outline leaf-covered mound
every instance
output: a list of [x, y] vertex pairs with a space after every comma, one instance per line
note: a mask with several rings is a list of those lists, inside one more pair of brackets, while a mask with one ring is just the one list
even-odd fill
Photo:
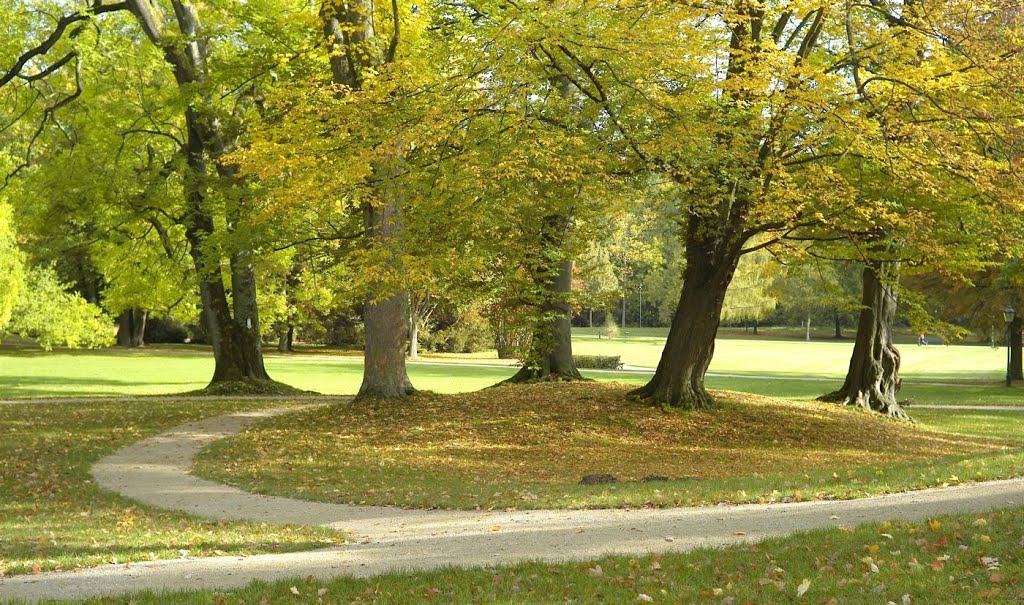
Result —
[[[458, 395], [420, 394], [399, 402], [343, 403], [280, 417], [211, 447], [200, 459], [198, 473], [255, 491], [330, 501], [458, 508], [491, 507], [581, 507], [692, 504], [713, 501], [766, 501], [786, 498], [845, 497], [945, 483], [955, 471], [972, 478], [964, 458], [1011, 456], [1012, 461], [983, 467], [1008, 472], [1007, 464], [1019, 462], [998, 443], [970, 437], [928, 431], [863, 412], [820, 403], [795, 403], [749, 394], [718, 392], [719, 411], [668, 414], [628, 399], [625, 385], [590, 383], [517, 385]], [[595, 486], [580, 485], [581, 477], [593, 474], [613, 474], [621, 483]], [[670, 481], [640, 482], [650, 476], [668, 477]]]

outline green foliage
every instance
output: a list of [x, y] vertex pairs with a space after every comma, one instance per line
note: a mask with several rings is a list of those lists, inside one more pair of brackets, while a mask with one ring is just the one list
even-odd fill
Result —
[[608, 313], [605, 317], [604, 323], [599, 332], [599, 338], [613, 339], [618, 338], [620, 334], [620, 330], [612, 314]]
[[34, 339], [39, 345], [48, 350], [56, 346], [66, 346], [72, 348], [94, 348], [112, 345], [115, 340], [113, 321], [102, 309], [69, 290], [67, 284], [60, 283], [53, 268], [33, 268], [27, 272], [24, 289], [15, 303], [11, 322], [6, 331]]
[[23, 287], [23, 256], [17, 245], [10, 207], [6, 203], [0, 202], [0, 327], [7, 325], [10, 320], [14, 306], [20, 295]]
[[575, 355], [573, 357], [575, 366], [580, 369], [606, 369], [613, 370], [620, 369], [623, 365], [620, 356]]
[[742, 256], [729, 288], [722, 309], [722, 320], [728, 321], [761, 320], [775, 309], [778, 301], [771, 293], [773, 277], [778, 274], [780, 267], [767, 252], [763, 250]]
[[471, 308], [462, 313], [454, 323], [439, 330], [421, 333], [421, 338], [424, 348], [431, 351], [451, 353], [473, 353], [492, 349], [494, 345], [494, 335], [489, 323], [476, 308]]

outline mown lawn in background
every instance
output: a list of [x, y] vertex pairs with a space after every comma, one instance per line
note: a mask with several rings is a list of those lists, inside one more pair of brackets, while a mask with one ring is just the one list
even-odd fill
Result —
[[192, 605], [198, 603], [219, 603], [223, 605], [262, 605], [268, 603], [342, 603], [409, 605], [429, 602], [491, 604], [536, 603], [697, 603], [747, 605], [766, 603], [807, 603], [839, 605], [1020, 603], [1024, 598], [1024, 560], [1020, 555], [1020, 543], [1024, 536], [1024, 509], [1017, 508], [983, 514], [945, 516], [918, 522], [898, 521], [868, 524], [852, 529], [819, 530], [730, 548], [635, 556], [610, 556], [593, 561], [552, 564], [536, 562], [468, 569], [452, 568], [414, 573], [392, 573], [364, 579], [344, 578], [329, 580], [301, 578], [269, 584], [257, 582], [239, 591], [195, 591], [99, 598], [86, 601], [92, 605]]
[[[717, 339], [714, 357], [709, 372], [716, 373], [755, 375], [836, 377], [845, 376], [853, 346], [852, 340], [837, 341], [829, 339], [806, 342], [798, 340], [774, 340], [733, 337]], [[996, 381], [1005, 376], [1006, 349], [969, 345], [946, 346], [902, 344], [898, 347], [902, 355], [900, 372], [906, 380], [951, 381]], [[590, 355], [618, 355], [626, 365], [656, 368], [666, 339], [662, 329], [645, 329], [646, 333], [614, 339], [598, 338], [594, 329], [574, 329], [574, 353]]]
[[139, 504], [98, 488], [92, 481], [88, 469], [99, 457], [156, 433], [184, 423], [229, 412], [288, 404], [285, 400], [273, 403], [195, 400], [167, 402], [156, 399], [129, 403], [119, 402], [59, 404], [0, 404], [0, 576], [110, 563], [124, 563], [195, 556], [293, 551], [323, 547], [326, 541], [344, 540], [343, 534], [326, 528], [235, 522], [212, 522]]
[[[139, 350], [63, 351], [50, 353], [22, 349], [0, 348], [0, 398], [173, 394], [196, 390], [206, 385], [214, 367], [209, 350], [198, 346], [159, 346]], [[810, 398], [838, 387], [847, 365], [852, 343], [719, 339], [708, 383], [715, 388], [744, 390], [781, 397]], [[1005, 351], [974, 346], [903, 346], [904, 391], [900, 395], [921, 403], [954, 403], [1007, 405], [1024, 404], [1024, 396], [1017, 397], [1018, 390], [998, 387], [1002, 376]], [[267, 354], [267, 368], [274, 378], [298, 388], [329, 394], [352, 394], [358, 389], [361, 379], [361, 358], [358, 352], [313, 348], [294, 355]], [[483, 354], [430, 356], [409, 364], [411, 378], [419, 389], [440, 392], [461, 392], [486, 387], [510, 376], [513, 370], [488, 352]], [[619, 355], [630, 366], [656, 366], [664, 337], [644, 337], [609, 340], [586, 335], [586, 329], [575, 332], [574, 347], [578, 354]], [[650, 373], [584, 372], [595, 379], [641, 383]], [[924, 382], [959, 383], [953, 396], [948, 388]], [[817, 378], [821, 380], [756, 380], [760, 378]]]
[[[949, 416], [931, 414], [928, 426], [944, 432], [889, 421], [877, 415], [827, 404], [787, 402], [745, 393], [719, 392], [719, 411], [669, 413], [628, 400], [625, 386], [596, 383], [546, 384], [510, 386], [459, 395], [420, 395], [402, 402], [343, 403], [270, 419], [243, 433], [215, 443], [199, 456], [196, 474], [254, 492], [330, 502], [464, 509], [529, 509], [699, 505], [722, 502], [770, 502], [783, 500], [844, 499], [980, 480], [1014, 477], [1024, 472], [1024, 438], [1005, 429], [1000, 440], [986, 430], [993, 416], [958, 417], [960, 431], [951, 433]], [[584, 475], [612, 474], [622, 482], [606, 485], [580, 485]], [[1024, 413], [1004, 418], [1018, 429], [1024, 427]]]

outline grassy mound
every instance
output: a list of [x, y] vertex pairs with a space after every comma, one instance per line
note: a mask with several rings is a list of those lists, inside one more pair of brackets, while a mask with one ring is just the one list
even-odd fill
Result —
[[194, 396], [215, 396], [220, 397], [253, 396], [286, 397], [300, 395], [317, 395], [315, 392], [302, 390], [283, 383], [272, 380], [263, 380], [245, 379], [247, 380], [215, 382], [202, 389], [186, 394]]
[[[842, 498], [960, 481], [959, 477], [976, 478], [1014, 474], [1023, 458], [1003, 442], [933, 431], [891, 422], [864, 412], [825, 404], [788, 402], [749, 394], [717, 392], [722, 408], [716, 411], [667, 414], [627, 399], [625, 385], [590, 383], [531, 384], [458, 395], [420, 394], [400, 402], [346, 403], [280, 417], [240, 435], [216, 444], [201, 456], [198, 473], [254, 491], [328, 501], [453, 508], [500, 507], [539, 508], [698, 504], [716, 501], [768, 501], [785, 499]], [[607, 473], [620, 479], [620, 484], [580, 485], [582, 476]], [[667, 477], [669, 481], [640, 482], [650, 476]]]

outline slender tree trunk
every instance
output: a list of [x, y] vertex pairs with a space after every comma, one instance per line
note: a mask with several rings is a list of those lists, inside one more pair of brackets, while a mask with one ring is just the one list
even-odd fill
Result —
[[807, 342], [811, 342], [811, 319], [809, 316], [806, 320], [805, 333], [805, 339]]
[[754, 320], [753, 325], [753, 335], [756, 336], [758, 335], [759, 322], [756, 320]]
[[570, 259], [559, 262], [553, 276], [546, 271], [541, 271], [538, 279], [539, 285], [545, 288], [545, 302], [541, 308], [541, 316], [534, 331], [529, 358], [515, 375], [505, 382], [514, 383], [542, 380], [584, 380], [574, 363], [572, 350], [570, 313], [571, 309], [569, 300], [573, 263]]
[[592, 309], [588, 309], [588, 326], [589, 328], [593, 328], [593, 309], [591, 308]]
[[704, 385], [705, 375], [712, 359], [725, 296], [741, 255], [742, 243], [723, 244], [719, 239], [703, 236], [706, 226], [697, 216], [691, 216], [687, 237], [686, 265], [684, 270], [682, 290], [662, 356], [654, 376], [644, 387], [633, 391], [634, 395], [661, 406], [688, 409], [708, 409], [714, 407], [714, 402]]
[[409, 359], [418, 359], [418, 342], [420, 321], [421, 321], [414, 307], [410, 313], [409, 328], [410, 332], [409, 339]]
[[1010, 375], [1012, 380], [1024, 380], [1024, 364], [1022, 364], [1022, 328], [1024, 328], [1024, 318], [1017, 316], [1009, 326], [1010, 348]]
[[838, 313], [834, 315], [834, 339], [843, 339], [842, 326], [842, 322], [841, 317]]
[[846, 380], [840, 390], [821, 397], [821, 400], [856, 406], [884, 414], [894, 419], [906, 419], [910, 418], [896, 400], [901, 383], [899, 376], [900, 355], [893, 343], [892, 336], [897, 307], [897, 299], [894, 283], [898, 276], [899, 267], [898, 263], [874, 261], [866, 264], [863, 274], [862, 306], [859, 319], [855, 343]]

